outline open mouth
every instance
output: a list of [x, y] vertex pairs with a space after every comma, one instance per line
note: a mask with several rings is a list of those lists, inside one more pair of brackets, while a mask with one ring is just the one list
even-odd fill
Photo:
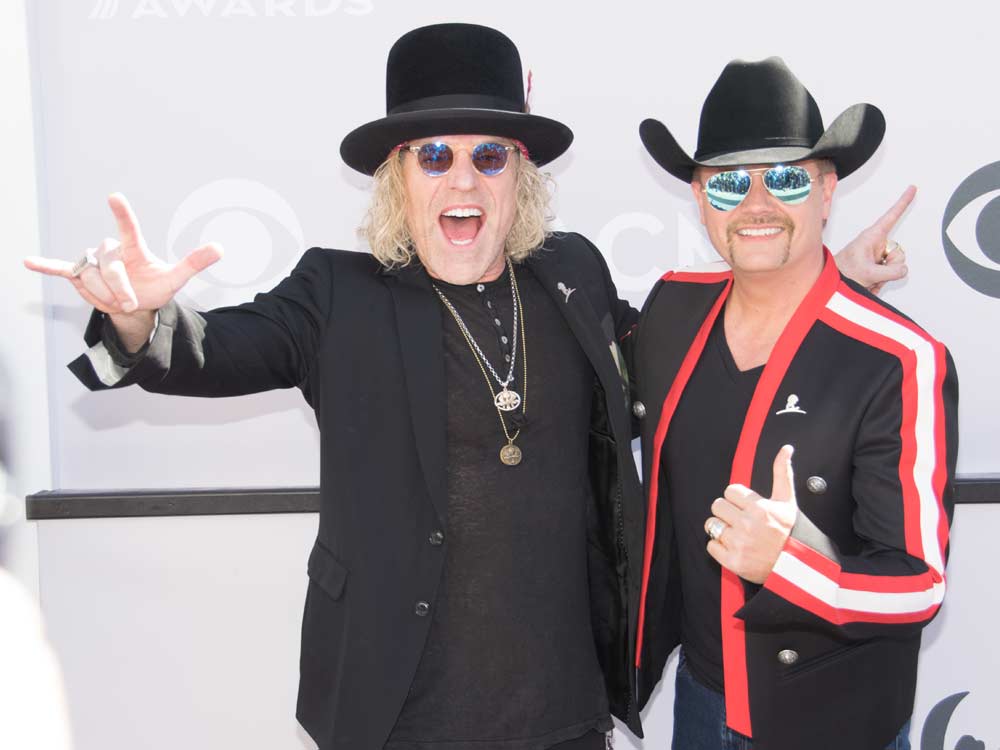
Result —
[[453, 207], [443, 212], [439, 218], [439, 222], [443, 233], [451, 244], [459, 246], [471, 245], [477, 236], [485, 220], [484, 212], [476, 207]]

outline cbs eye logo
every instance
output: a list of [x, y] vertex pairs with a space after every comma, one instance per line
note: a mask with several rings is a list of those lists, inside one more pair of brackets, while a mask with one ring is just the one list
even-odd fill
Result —
[[942, 223], [942, 241], [947, 259], [955, 272], [966, 284], [982, 294], [1000, 299], [1000, 162], [995, 162], [975, 171], [960, 184], [946, 206]]
[[195, 276], [184, 288], [183, 294], [199, 305], [209, 308], [246, 301], [248, 291], [263, 291], [284, 277], [303, 249], [303, 231], [295, 211], [280, 194], [259, 182], [237, 179], [223, 179], [203, 185], [186, 197], [174, 212], [167, 234], [167, 254], [173, 260], [178, 260], [191, 250], [210, 241], [220, 242], [226, 252], [223, 259]]
[[[966, 691], [951, 695], [940, 701], [931, 709], [927, 716], [921, 733], [920, 750], [949, 750], [945, 744], [947, 734], [957, 734], [955, 729], [948, 729], [958, 705], [970, 694]], [[969, 734], [963, 734], [954, 746], [954, 750], [987, 750], [986, 743]]]

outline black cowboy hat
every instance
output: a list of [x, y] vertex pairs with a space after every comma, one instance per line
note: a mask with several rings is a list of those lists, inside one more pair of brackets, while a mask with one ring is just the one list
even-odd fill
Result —
[[733, 61], [726, 66], [703, 104], [699, 128], [697, 149], [693, 157], [688, 156], [665, 126], [655, 119], [645, 119], [640, 126], [640, 136], [645, 147], [658, 164], [675, 177], [690, 183], [696, 166], [710, 167], [784, 163], [807, 159], [831, 159], [840, 178], [844, 178], [864, 164], [878, 148], [885, 132], [885, 120], [880, 110], [871, 104], [856, 104], [844, 110], [825, 131], [819, 109], [813, 97], [779, 57], [771, 57], [759, 62]]
[[373, 174], [394, 147], [409, 140], [436, 135], [463, 134], [486, 134], [519, 140], [525, 145], [533, 162], [540, 165], [551, 161], [566, 151], [573, 139], [572, 131], [562, 123], [527, 113], [519, 53], [512, 41], [497, 30], [479, 25], [448, 23], [417, 28], [401, 37], [389, 51], [386, 76], [386, 117], [362, 125], [347, 135], [340, 146], [341, 156], [348, 165], [362, 173]]

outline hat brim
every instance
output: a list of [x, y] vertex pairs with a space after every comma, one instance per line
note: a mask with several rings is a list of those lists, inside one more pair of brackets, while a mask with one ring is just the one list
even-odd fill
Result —
[[340, 149], [341, 156], [350, 167], [365, 174], [372, 175], [397, 145], [410, 140], [439, 135], [478, 134], [498, 136], [521, 141], [527, 149], [531, 160], [538, 165], [546, 164], [564, 153], [572, 143], [573, 133], [567, 126], [555, 120], [525, 113], [486, 109], [456, 108], [419, 111], [393, 115], [361, 125], [343, 139]]
[[885, 133], [885, 118], [878, 108], [869, 104], [857, 104], [848, 108], [835, 119], [812, 148], [797, 146], [777, 146], [726, 153], [697, 161], [686, 153], [663, 123], [654, 119], [646, 119], [639, 125], [640, 137], [645, 147], [654, 160], [670, 174], [688, 183], [692, 181], [695, 169], [700, 166], [713, 167], [790, 162], [811, 159], [830, 159], [835, 165], [838, 177], [842, 179], [861, 167], [878, 149]]

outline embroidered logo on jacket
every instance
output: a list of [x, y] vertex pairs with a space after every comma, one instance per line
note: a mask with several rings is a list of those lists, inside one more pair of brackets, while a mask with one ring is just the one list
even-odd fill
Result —
[[564, 283], [560, 281], [557, 285], [557, 290], [561, 292], [565, 295], [565, 302], [568, 303], [570, 295], [577, 289], [573, 288], [568, 288]]
[[776, 412], [775, 414], [778, 415], [789, 413], [806, 414], [806, 412], [798, 406], [799, 400], [798, 396], [794, 394], [790, 394], [787, 399], [784, 409]]

